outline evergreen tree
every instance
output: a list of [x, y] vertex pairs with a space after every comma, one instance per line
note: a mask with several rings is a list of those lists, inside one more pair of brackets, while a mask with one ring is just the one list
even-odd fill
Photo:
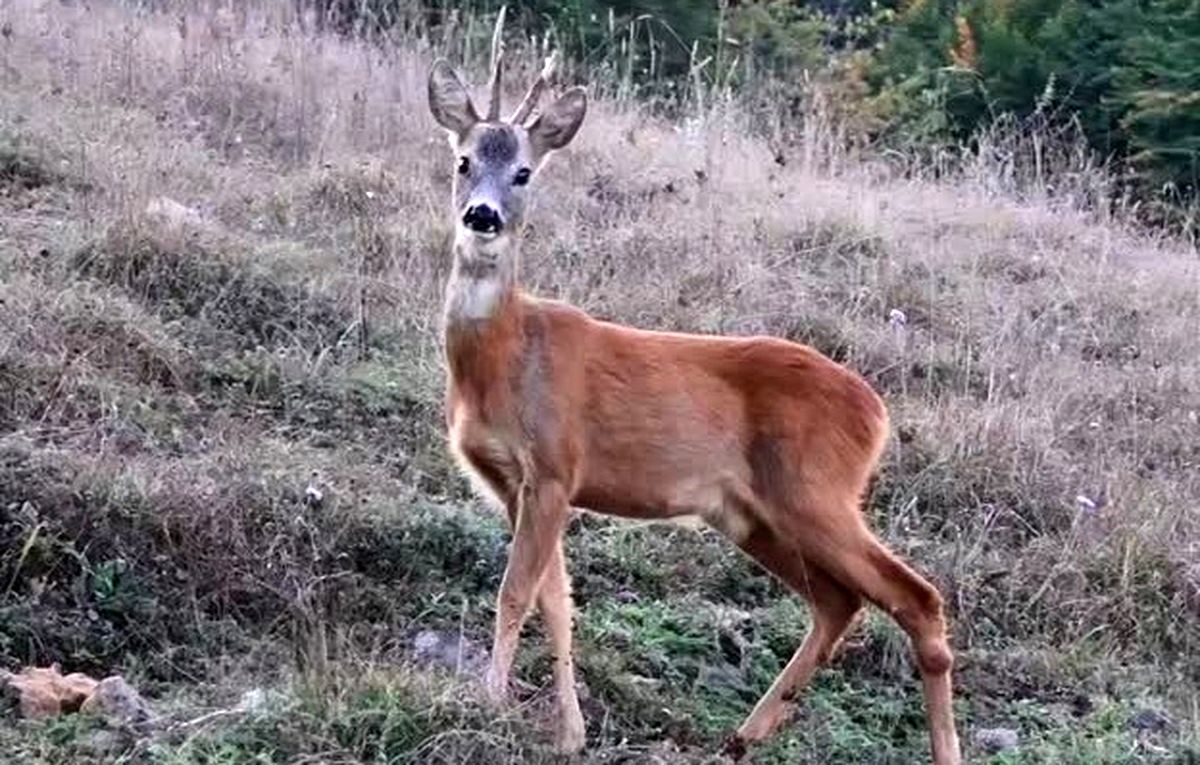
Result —
[[1149, 4], [1139, 28], [1127, 41], [1122, 59], [1114, 75], [1116, 90], [1113, 99], [1121, 110], [1120, 126], [1127, 135], [1130, 147], [1130, 160], [1148, 192], [1186, 199], [1196, 197], [1200, 177], [1200, 0], [1165, 0]]

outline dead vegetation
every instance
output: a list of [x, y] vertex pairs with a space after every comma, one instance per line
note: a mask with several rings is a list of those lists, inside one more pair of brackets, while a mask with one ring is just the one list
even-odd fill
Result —
[[116, 286], [137, 301], [155, 311], [163, 322], [186, 322], [199, 336], [198, 341], [244, 349], [289, 347], [307, 349], [315, 355], [335, 350], [341, 338], [350, 330], [353, 319], [334, 302], [312, 294], [303, 287], [279, 282], [256, 268], [251, 261], [216, 251], [197, 238], [145, 229], [135, 225], [110, 229], [102, 240], [77, 252], [70, 263], [79, 274]]

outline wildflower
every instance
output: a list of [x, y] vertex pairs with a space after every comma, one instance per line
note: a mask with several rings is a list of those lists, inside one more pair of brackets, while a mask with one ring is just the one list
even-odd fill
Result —
[[314, 471], [306, 488], [304, 494], [305, 503], [309, 506], [315, 508], [320, 507], [324, 499], [324, 494], [319, 484], [319, 474]]

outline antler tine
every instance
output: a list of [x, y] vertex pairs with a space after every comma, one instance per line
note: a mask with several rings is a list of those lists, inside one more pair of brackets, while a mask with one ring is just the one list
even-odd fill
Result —
[[557, 69], [558, 61], [558, 51], [554, 50], [545, 60], [542, 70], [519, 105], [508, 121], [514, 124], [521, 124], [527, 119], [535, 108], [543, 92], [552, 79]]
[[490, 97], [487, 121], [495, 121], [499, 120], [501, 101], [501, 84], [502, 62], [504, 51], [502, 32], [506, 14], [506, 6], [502, 6], [498, 13], [492, 39]]

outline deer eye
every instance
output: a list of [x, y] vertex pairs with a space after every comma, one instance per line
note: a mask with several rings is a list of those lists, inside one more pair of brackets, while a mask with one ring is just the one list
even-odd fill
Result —
[[470, 169], [470, 162], [467, 156], [463, 156], [458, 158], [457, 171], [460, 175], [466, 175]]
[[524, 186], [529, 182], [531, 175], [531, 170], [528, 168], [520, 168], [517, 172], [513, 180], [514, 185], [519, 186]]

